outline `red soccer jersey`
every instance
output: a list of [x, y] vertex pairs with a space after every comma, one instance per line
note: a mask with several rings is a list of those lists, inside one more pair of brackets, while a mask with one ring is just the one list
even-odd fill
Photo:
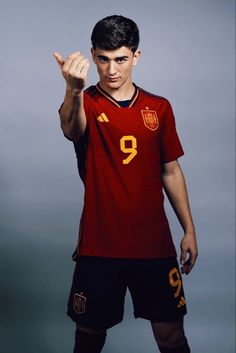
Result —
[[119, 258], [154, 258], [176, 256], [176, 252], [164, 208], [164, 200], [162, 180], [161, 176], [162, 164], [175, 160], [184, 154], [176, 130], [174, 117], [170, 103], [165, 98], [153, 95], [137, 87], [129, 106], [124, 108], [98, 85], [89, 87], [84, 93], [84, 103], [87, 120], [87, 127], [84, 134], [74, 145], [78, 161], [79, 172], [85, 187], [84, 206], [81, 218], [78, 247], [78, 255], [97, 256]]

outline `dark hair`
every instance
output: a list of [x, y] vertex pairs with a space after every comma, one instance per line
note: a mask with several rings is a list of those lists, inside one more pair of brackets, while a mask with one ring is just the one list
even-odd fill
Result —
[[93, 29], [91, 37], [92, 45], [94, 49], [99, 48], [105, 50], [114, 50], [124, 46], [130, 48], [134, 53], [137, 49], [139, 44], [139, 30], [136, 23], [130, 19], [119, 15], [113, 15], [104, 18], [97, 22]]

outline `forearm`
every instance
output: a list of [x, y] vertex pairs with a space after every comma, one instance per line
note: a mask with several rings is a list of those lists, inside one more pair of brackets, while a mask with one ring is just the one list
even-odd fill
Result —
[[76, 140], [79, 136], [83, 134], [86, 126], [86, 118], [83, 105], [83, 92], [78, 90], [72, 90], [67, 87], [65, 96], [63, 104], [59, 112], [61, 124], [62, 129], [65, 135], [72, 140]]
[[64, 102], [59, 111], [61, 122], [61, 126], [65, 136], [74, 141], [78, 139], [84, 132], [86, 127], [86, 117], [83, 104], [83, 90], [86, 84], [87, 76], [89, 65], [89, 61], [79, 52], [75, 52], [69, 55], [65, 61], [59, 53], [54, 52], [54, 56], [57, 61], [58, 65], [60, 66], [61, 72], [66, 82], [66, 92]]
[[185, 233], [195, 233], [194, 226], [191, 213], [189, 202], [186, 185], [185, 181], [184, 176], [178, 164], [174, 167], [174, 171], [169, 172], [167, 171], [163, 172], [162, 177], [164, 189], [173, 208]]

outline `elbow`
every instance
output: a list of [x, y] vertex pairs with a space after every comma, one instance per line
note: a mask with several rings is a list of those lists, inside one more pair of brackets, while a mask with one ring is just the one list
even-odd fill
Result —
[[75, 130], [76, 129], [71, 129], [67, 126], [61, 125], [61, 127], [63, 134], [68, 140], [73, 142], [78, 141], [80, 137], [84, 134], [85, 130], [85, 126], [84, 128], [79, 128]]
[[166, 163], [165, 162], [162, 166], [162, 170], [161, 172], [163, 177], [174, 176], [179, 175], [177, 174], [181, 173], [181, 168], [177, 160], [174, 160], [174, 161]]

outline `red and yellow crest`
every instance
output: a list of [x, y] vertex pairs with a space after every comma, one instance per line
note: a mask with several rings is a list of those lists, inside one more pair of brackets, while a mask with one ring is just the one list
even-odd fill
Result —
[[151, 130], [155, 130], [159, 127], [159, 123], [158, 118], [156, 112], [157, 111], [149, 110], [141, 110], [142, 115], [145, 126]]

